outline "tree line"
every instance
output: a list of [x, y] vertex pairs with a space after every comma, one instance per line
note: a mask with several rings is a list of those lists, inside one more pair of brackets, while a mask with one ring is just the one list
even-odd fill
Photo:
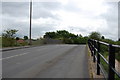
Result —
[[46, 32], [44, 36], [44, 38], [49, 38], [63, 40], [64, 43], [67, 44], [86, 44], [89, 38], [90, 39], [94, 39], [98, 40], [112, 44], [119, 44], [120, 46], [120, 38], [118, 41], [110, 40], [112, 39], [107, 39], [102, 35], [100, 34], [102, 33], [97, 32], [93, 31], [95, 32], [91, 32], [88, 36], [82, 36], [81, 34], [77, 35], [79, 34], [76, 35], [65, 30], [59, 30], [55, 32], [54, 31], [52, 32]]
[[[108, 43], [115, 44], [119, 44], [120, 46], [120, 38], [118, 41], [114, 41], [110, 39], [107, 39], [98, 32], [92, 32], [87, 36], [82, 36], [81, 34], [77, 34], [77, 35], [73, 33], [71, 33], [65, 30], [56, 30], [58, 31], [47, 32], [45, 33], [42, 39], [41, 38], [36, 40], [44, 40], [45, 38], [49, 38], [53, 39], [62, 40], [64, 44], [86, 44], [89, 38], [90, 39], [94, 39], [103, 41]], [[2, 32], [2, 38], [1, 36], [2, 40], [2, 45], [3, 47], [14, 46], [18, 46], [20, 45], [16, 44], [16, 41], [23, 39], [21, 40], [25, 40], [25, 43], [21, 44], [24, 45], [28, 45], [29, 42], [27, 41], [26, 43], [26, 40], [28, 40], [28, 36], [25, 36], [22, 38], [17, 37], [16, 34], [18, 31], [19, 30], [13, 29], [7, 29], [9, 30], [4, 30], [3, 34]]]

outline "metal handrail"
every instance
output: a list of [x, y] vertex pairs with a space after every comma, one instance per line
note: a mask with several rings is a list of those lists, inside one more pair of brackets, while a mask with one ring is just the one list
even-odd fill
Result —
[[[103, 75], [105, 75], [103, 71], [100, 63], [100, 57], [106, 62], [109, 67], [108, 70], [109, 68], [108, 76], [108, 80], [115, 80], [115, 73], [120, 79], [120, 73], [118, 73], [115, 69], [115, 48], [120, 48], [120, 45], [109, 44], [109, 43], [104, 42], [92, 39], [89, 39], [88, 42], [89, 48], [92, 48], [89, 50], [91, 50], [93, 58], [93, 62], [97, 61], [97, 75], [101, 74], [100, 73], [100, 69], [102, 71]], [[105, 45], [109, 47], [109, 61], [106, 60], [104, 56], [100, 53], [100, 46], [101, 44]], [[96, 55], [97, 52], [97, 57]], [[107, 76], [103, 76], [105, 77]]]

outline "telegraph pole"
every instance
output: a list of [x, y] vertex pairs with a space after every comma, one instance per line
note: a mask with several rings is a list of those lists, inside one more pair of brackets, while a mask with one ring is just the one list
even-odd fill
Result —
[[32, 0], [30, 2], [30, 24], [29, 37], [29, 45], [33, 44], [32, 43], [31, 38], [31, 28], [32, 18], [31, 20], [32, 16]]

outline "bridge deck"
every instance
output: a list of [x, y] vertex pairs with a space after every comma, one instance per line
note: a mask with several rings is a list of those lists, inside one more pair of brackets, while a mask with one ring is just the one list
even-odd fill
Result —
[[3, 52], [3, 78], [89, 78], [88, 63], [86, 50], [86, 46], [84, 45], [45, 45], [47, 46], [35, 47], [23, 49], [19, 49], [17, 50], [7, 51]]

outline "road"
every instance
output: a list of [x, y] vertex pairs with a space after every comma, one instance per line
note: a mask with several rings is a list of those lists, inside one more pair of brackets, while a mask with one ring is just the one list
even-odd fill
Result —
[[6, 51], [2, 53], [2, 59], [1, 58], [0, 60], [2, 60], [2, 76], [4, 78], [89, 78], [88, 63], [87, 64], [88, 59], [87, 57], [86, 46], [84, 45], [46, 45], [44, 46], [34, 47], [22, 49], [13, 50], [9, 51]]

